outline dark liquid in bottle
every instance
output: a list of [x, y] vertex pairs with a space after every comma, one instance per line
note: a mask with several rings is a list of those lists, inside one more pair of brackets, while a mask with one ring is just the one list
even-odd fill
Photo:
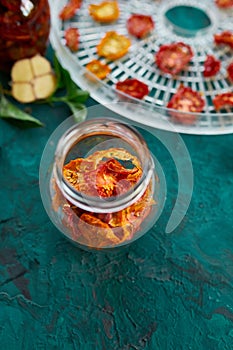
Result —
[[35, 55], [37, 53], [44, 54], [47, 46], [50, 28], [50, 8], [47, 0], [0, 0], [0, 69], [6, 71], [10, 69], [13, 63], [17, 60]]

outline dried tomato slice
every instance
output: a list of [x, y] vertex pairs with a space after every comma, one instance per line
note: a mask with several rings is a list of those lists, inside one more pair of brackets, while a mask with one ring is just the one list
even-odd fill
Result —
[[93, 73], [95, 75], [101, 80], [106, 78], [107, 76], [111, 71], [110, 67], [107, 65], [102, 63], [101, 61], [94, 59], [86, 65], [86, 69]]
[[116, 89], [126, 94], [138, 99], [141, 99], [149, 93], [149, 89], [147, 85], [144, 83], [136, 79], [130, 79], [130, 78], [123, 81], [120, 81], [116, 83]]
[[79, 32], [77, 28], [67, 28], [64, 35], [65, 36], [66, 46], [69, 47], [70, 50], [74, 52], [78, 51], [79, 45]]
[[233, 7], [233, 0], [215, 0], [215, 4], [220, 8], [229, 8]]
[[215, 108], [217, 111], [223, 108], [228, 107], [228, 106], [233, 107], [233, 92], [228, 92], [220, 94], [219, 94], [215, 96], [213, 100], [213, 104]]
[[128, 19], [126, 24], [128, 32], [132, 35], [140, 39], [145, 37], [154, 29], [155, 25], [153, 20], [151, 16], [147, 15], [137, 14], [132, 14]]
[[[181, 84], [177, 91], [172, 97], [169, 102], [168, 101], [167, 107], [172, 109], [176, 109], [183, 112], [190, 112], [194, 113], [195, 112], [199, 113], [203, 111], [205, 104], [205, 102], [200, 93], [191, 89], [190, 87], [186, 87]], [[171, 114], [175, 121], [177, 121], [186, 124], [190, 124], [194, 123], [196, 119], [196, 115], [194, 114], [180, 113], [172, 112]]]
[[193, 56], [193, 52], [190, 46], [182, 42], [174, 42], [176, 43], [169, 44], [165, 44], [161, 46], [155, 56], [155, 61], [159, 68], [164, 72], [173, 75], [175, 75], [182, 71], [186, 65], [190, 62]]
[[233, 62], [229, 64], [227, 68], [227, 71], [228, 77], [231, 82], [233, 82]]
[[60, 19], [63, 20], [67, 20], [73, 17], [78, 9], [80, 8], [82, 4], [82, 0], [70, 0], [63, 8], [60, 12], [59, 15]]
[[120, 13], [118, 3], [117, 1], [104, 1], [99, 4], [90, 4], [89, 7], [89, 12], [90, 16], [92, 16], [95, 21], [103, 23], [107, 23], [112, 22], [118, 19]]
[[130, 39], [123, 35], [121, 35], [114, 31], [108, 31], [97, 46], [97, 52], [99, 56], [101, 56], [106, 57], [106, 58], [111, 60], [115, 60], [125, 55], [128, 51], [131, 44], [131, 43]]
[[94, 247], [101, 247], [114, 244], [115, 245], [120, 243], [120, 239], [114, 234], [114, 232], [107, 223], [104, 222], [97, 217], [92, 214], [88, 213], [83, 213], [80, 217], [80, 219], [78, 225], [78, 230], [80, 231], [82, 235], [82, 239], [79, 239], [80, 242]]
[[210, 77], [214, 76], [219, 72], [221, 65], [221, 64], [220, 60], [216, 59], [213, 55], [207, 55], [206, 59], [204, 63], [204, 69], [203, 73], [204, 77]]
[[224, 44], [230, 46], [232, 49], [233, 47], [233, 32], [232, 32], [228, 30], [214, 35], [214, 41], [216, 45]]

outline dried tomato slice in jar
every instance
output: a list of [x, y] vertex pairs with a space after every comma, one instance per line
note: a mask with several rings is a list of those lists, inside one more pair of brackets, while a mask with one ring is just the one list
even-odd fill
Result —
[[227, 92], [225, 93], [219, 94], [215, 96], [213, 100], [213, 104], [215, 108], [217, 111], [223, 108], [229, 107], [233, 107], [233, 92]]
[[216, 45], [224, 44], [230, 46], [232, 49], [233, 47], [233, 32], [232, 32], [228, 30], [214, 35], [214, 41]]
[[149, 91], [149, 90], [148, 86], [144, 83], [136, 79], [130, 79], [130, 78], [123, 81], [120, 81], [116, 83], [116, 89], [126, 94], [138, 99], [142, 99], [144, 96], [148, 95]]
[[128, 51], [131, 44], [131, 43], [130, 39], [123, 35], [116, 33], [118, 32], [112, 31], [108, 31], [97, 46], [97, 55], [105, 57], [110, 60], [115, 60], [124, 56]]
[[196, 115], [192, 113], [199, 113], [203, 111], [205, 104], [205, 102], [200, 93], [191, 89], [190, 87], [186, 87], [181, 84], [177, 91], [172, 97], [169, 102], [168, 101], [167, 107], [171, 109], [175, 109], [184, 112], [191, 112], [192, 114], [171, 112], [171, 114], [174, 120], [185, 124], [192, 124], [194, 123], [196, 119]]
[[70, 0], [63, 8], [60, 12], [59, 15], [60, 19], [63, 20], [67, 20], [73, 17], [78, 9], [80, 8], [82, 4], [82, 0]]
[[175, 75], [182, 71], [186, 65], [190, 62], [193, 56], [193, 52], [190, 46], [182, 42], [176, 42], [174, 43], [161, 45], [159, 49], [155, 56], [155, 61], [158, 67], [165, 73], [172, 74], [170, 75]]
[[120, 13], [118, 3], [117, 1], [104, 1], [99, 4], [90, 4], [89, 7], [89, 13], [90, 15], [95, 21], [103, 23], [107, 23], [112, 22], [118, 19]]
[[210, 77], [214, 76], [219, 72], [221, 65], [221, 64], [220, 60], [216, 59], [213, 55], [207, 55], [206, 59], [204, 63], [204, 69], [203, 73], [204, 77]]
[[65, 37], [66, 45], [70, 50], [74, 52], [78, 51], [79, 45], [79, 32], [77, 28], [69, 28], [67, 29], [66, 30], [64, 36]]
[[233, 83], [233, 62], [229, 64], [227, 68], [228, 79]]
[[105, 64], [100, 61], [95, 59], [96, 60], [93, 60], [86, 65], [86, 69], [88, 70], [100, 79], [105, 79], [107, 76], [111, 71], [110, 67], [106, 64]]
[[151, 16], [147, 15], [137, 14], [132, 14], [128, 19], [126, 24], [128, 32], [135, 37], [140, 39], [145, 37], [154, 29], [155, 25], [153, 20]]
[[233, 0], [215, 0], [215, 4], [220, 8], [229, 8], [233, 7]]

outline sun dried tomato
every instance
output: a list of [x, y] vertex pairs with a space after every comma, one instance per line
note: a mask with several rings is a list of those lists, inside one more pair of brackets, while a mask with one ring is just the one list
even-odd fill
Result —
[[216, 5], [221, 8], [229, 8], [233, 7], [233, 0], [215, 0]]
[[182, 71], [186, 65], [190, 62], [193, 56], [193, 52], [190, 46], [182, 42], [176, 42], [174, 43], [161, 45], [159, 49], [155, 56], [155, 61], [159, 68], [164, 72], [173, 75], [175, 75]]
[[132, 14], [128, 19], [126, 25], [129, 33], [134, 36], [140, 39], [145, 37], [154, 29], [155, 25], [153, 20], [151, 16], [147, 15], [137, 14]]
[[82, 0], [70, 0], [63, 8], [60, 12], [59, 15], [60, 19], [63, 20], [67, 20], [73, 17], [78, 9], [80, 8], [82, 4]]
[[184, 112], [192, 112], [192, 113], [192, 114], [171, 112], [171, 114], [174, 120], [185, 124], [190, 124], [194, 123], [196, 119], [196, 115], [194, 114], [193, 114], [195, 112], [199, 113], [203, 111], [205, 104], [205, 102], [200, 93], [191, 89], [190, 87], [186, 87], [181, 84], [177, 91], [172, 97], [169, 102], [168, 101], [167, 107], [171, 109], [175, 109]]
[[214, 35], [214, 41], [216, 45], [224, 44], [230, 46], [232, 49], [233, 47], [233, 32], [232, 32], [228, 30]]
[[[130, 187], [139, 180], [141, 173], [141, 168], [136, 161], [137, 166], [132, 162], [129, 163], [135, 166], [129, 169], [125, 167], [116, 159], [108, 156], [108, 154], [111, 154], [111, 149], [103, 152], [97, 151], [86, 159], [80, 158], [71, 161], [63, 167], [63, 174], [66, 180], [79, 191], [83, 192], [88, 195], [104, 197], [108, 197], [120, 195], [128, 191]], [[127, 160], [131, 160], [126, 151], [123, 156], [127, 156]], [[117, 158], [118, 151], [117, 148], [115, 157]], [[131, 158], [134, 160], [135, 156]]]
[[221, 65], [221, 64], [220, 60], [216, 59], [213, 55], [207, 55], [206, 59], [204, 63], [204, 69], [203, 73], [204, 77], [210, 77], [214, 76], [219, 72]]
[[[66, 202], [62, 198], [62, 206], [64, 214], [63, 224], [67, 226], [71, 233], [73, 240], [85, 245], [98, 248], [117, 245], [123, 242], [130, 240], [139, 229], [143, 221], [149, 214], [154, 203], [152, 196], [152, 184], [150, 182], [143, 195], [133, 204], [117, 212], [95, 213], [86, 211]], [[109, 148], [111, 149], [97, 151], [85, 158], [79, 158], [72, 160], [63, 167], [63, 176], [75, 189], [91, 196], [109, 197], [121, 195], [128, 191], [142, 176], [142, 169], [138, 158], [122, 148]], [[57, 206], [57, 196], [56, 201]]]
[[99, 4], [90, 4], [89, 7], [89, 12], [90, 16], [92, 16], [95, 21], [103, 23], [107, 23], [112, 22], [118, 19], [120, 13], [118, 3], [117, 1], [104, 1]]
[[79, 242], [88, 245], [88, 246], [101, 247], [114, 244], [115, 245], [120, 243], [120, 239], [115, 235], [113, 230], [111, 229], [107, 223], [105, 223], [97, 217], [95, 215], [87, 213], [83, 213], [80, 217], [80, 219], [78, 225], [78, 231], [82, 233], [82, 238], [80, 239], [79, 237]]
[[228, 79], [232, 82], [233, 82], [233, 62], [229, 64], [227, 68]]
[[125, 79], [127, 80], [117, 82], [116, 85], [116, 89], [126, 94], [138, 99], [142, 99], [145, 95], [148, 95], [149, 91], [148, 85], [136, 79]]
[[103, 64], [101, 61], [94, 59], [86, 65], [86, 69], [88, 70], [100, 79], [105, 79], [107, 76], [111, 71], [110, 67], [106, 64]]
[[70, 50], [74, 52], [78, 51], [79, 45], [79, 32], [77, 28], [69, 28], [67, 29], [66, 30], [64, 36], [65, 37], [66, 45]]
[[213, 104], [215, 108], [217, 111], [223, 108], [229, 107], [233, 107], [233, 92], [227, 92], [225, 93], [219, 94], [215, 96], [213, 100]]
[[97, 46], [97, 52], [99, 56], [101, 56], [105, 57], [110, 60], [115, 60], [125, 55], [128, 51], [131, 44], [131, 43], [130, 39], [123, 35], [121, 35], [114, 31], [108, 31]]

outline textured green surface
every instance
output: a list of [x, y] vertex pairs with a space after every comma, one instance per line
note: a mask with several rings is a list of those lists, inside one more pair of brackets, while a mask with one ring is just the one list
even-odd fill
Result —
[[[24, 129], [0, 120], [0, 273], [0, 348], [7, 350], [77, 349], [86, 350], [139, 350], [143, 349], [160, 350], [229, 350], [233, 348], [233, 214], [232, 206], [233, 176], [232, 135], [208, 137], [182, 135], [192, 159], [194, 171], [194, 190], [191, 205], [181, 225], [172, 234], [165, 234], [165, 228], [177, 194], [177, 181], [173, 161], [165, 149], [158, 147], [157, 152], [167, 180], [168, 196], [163, 213], [155, 227], [145, 236], [126, 250], [112, 254], [94, 254], [82, 251], [70, 244], [56, 229], [49, 220], [41, 202], [38, 180], [39, 164], [44, 147], [51, 133], [70, 114], [64, 106], [51, 107], [42, 105], [32, 105], [33, 115], [45, 123], [45, 127], [37, 129]], [[152, 146], [153, 138], [145, 134], [148, 143]]]

